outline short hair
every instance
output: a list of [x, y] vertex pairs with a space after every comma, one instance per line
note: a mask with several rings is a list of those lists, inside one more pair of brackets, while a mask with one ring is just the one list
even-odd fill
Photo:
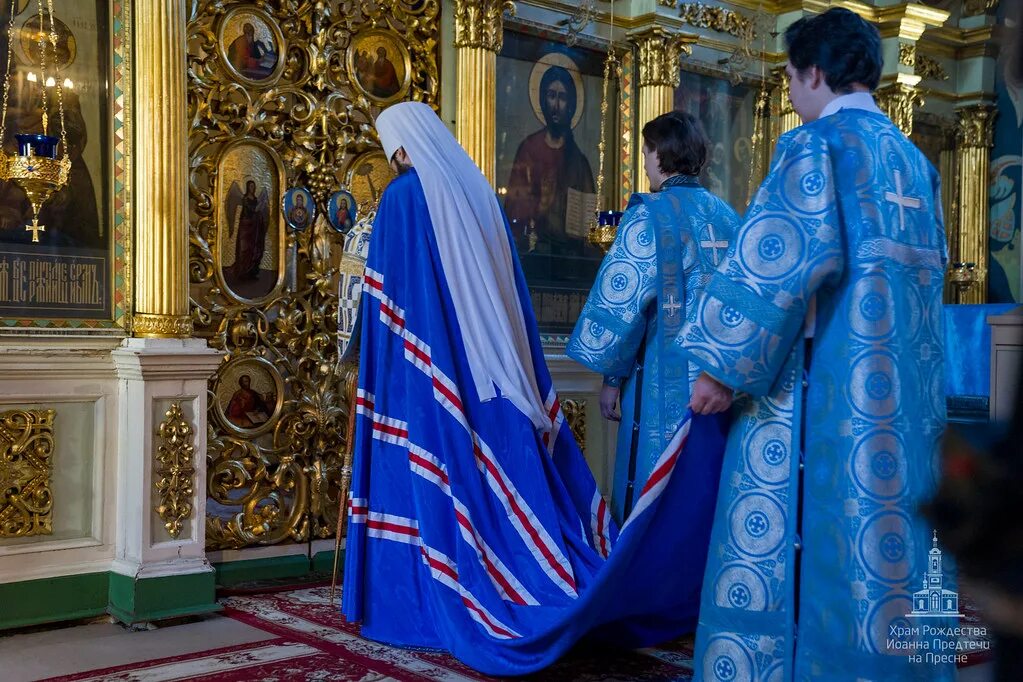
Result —
[[854, 84], [861, 84], [873, 91], [879, 84], [883, 63], [880, 34], [876, 27], [848, 9], [833, 8], [819, 15], [801, 18], [786, 29], [784, 36], [790, 63], [799, 73], [815, 65], [824, 73], [826, 85], [837, 94], [846, 94], [851, 91]]
[[671, 111], [648, 122], [642, 129], [642, 136], [645, 145], [657, 154], [661, 171], [667, 174], [699, 175], [707, 161], [709, 142], [701, 124], [692, 114], [679, 111]]

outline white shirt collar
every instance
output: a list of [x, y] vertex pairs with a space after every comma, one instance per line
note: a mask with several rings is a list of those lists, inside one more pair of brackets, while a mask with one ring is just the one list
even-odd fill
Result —
[[865, 92], [856, 92], [839, 96], [827, 104], [821, 112], [820, 117], [821, 118], [834, 114], [843, 109], [857, 109], [880, 114], [884, 114], [878, 107], [871, 93]]

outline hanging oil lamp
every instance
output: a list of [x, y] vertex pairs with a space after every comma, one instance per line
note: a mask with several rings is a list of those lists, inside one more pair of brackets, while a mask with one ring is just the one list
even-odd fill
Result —
[[612, 245], [617, 233], [618, 224], [621, 218], [621, 212], [612, 210], [601, 211], [598, 206], [603, 200], [603, 192], [605, 180], [606, 144], [606, 131], [608, 126], [610, 90], [612, 79], [620, 76], [620, 65], [616, 54], [614, 42], [614, 4], [612, 0], [611, 8], [609, 42], [603, 77], [599, 150], [599, 166], [596, 185], [598, 207], [588, 225], [588, 240], [606, 253]]
[[[46, 230], [39, 222], [40, 210], [52, 194], [67, 185], [71, 164], [68, 152], [64, 116], [62, 83], [58, 77], [56, 52], [58, 35], [56, 31], [52, 0], [46, 0], [45, 13], [42, 0], [37, 0], [39, 21], [38, 38], [40, 78], [36, 79], [41, 92], [41, 131], [18, 132], [15, 136], [18, 148], [17, 154], [10, 154], [0, 148], [0, 180], [13, 182], [24, 191], [32, 207], [33, 219], [26, 227], [26, 231], [32, 232], [32, 242], [39, 242], [39, 233]], [[11, 18], [7, 28], [8, 38], [2, 107], [0, 111], [0, 144], [5, 139], [9, 98], [14, 60], [14, 27], [17, 0], [11, 0]], [[55, 91], [59, 115], [59, 138], [51, 135], [49, 130], [48, 91], [52, 87]], [[53, 75], [47, 73], [47, 54], [52, 58]], [[58, 159], [58, 147], [62, 148], [63, 156]], [[49, 18], [48, 32], [44, 21]]]

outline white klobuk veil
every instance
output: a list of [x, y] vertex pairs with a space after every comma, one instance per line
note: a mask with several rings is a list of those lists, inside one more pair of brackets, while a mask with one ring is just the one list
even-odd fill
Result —
[[406, 102], [389, 107], [378, 116], [376, 125], [385, 154], [389, 160], [399, 148], [404, 148], [417, 172], [423, 188], [440, 255], [443, 270], [454, 305], [474, 383], [481, 400], [485, 401], [500, 396], [506, 398], [527, 415], [539, 430], [550, 426], [536, 382], [528, 335], [516, 286], [514, 260], [501, 209], [492, 186], [430, 106], [423, 103]]

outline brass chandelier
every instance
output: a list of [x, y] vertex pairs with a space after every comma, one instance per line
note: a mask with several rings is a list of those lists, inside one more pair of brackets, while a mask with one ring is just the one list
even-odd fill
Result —
[[[39, 21], [38, 40], [40, 77], [35, 79], [29, 74], [28, 83], [36, 82], [41, 92], [41, 131], [21, 132], [15, 135], [18, 145], [17, 154], [11, 154], [0, 148], [0, 180], [13, 182], [24, 191], [32, 207], [33, 220], [24, 228], [32, 233], [32, 242], [39, 242], [39, 233], [46, 230], [39, 222], [40, 210], [52, 194], [67, 185], [71, 164], [68, 149], [65, 127], [62, 84], [58, 76], [57, 55], [58, 35], [56, 31], [52, 0], [46, 0], [45, 13], [42, 0], [37, 0]], [[10, 22], [7, 28], [8, 46], [3, 91], [2, 109], [0, 113], [0, 144], [5, 138], [14, 56], [14, 30], [17, 0], [11, 0]], [[59, 114], [60, 138], [49, 135], [49, 93], [50, 88], [55, 90]], [[48, 74], [47, 59], [48, 52], [53, 61], [52, 74]], [[57, 159], [58, 146], [62, 148], [63, 156]], [[48, 32], [44, 21], [49, 17]]]

